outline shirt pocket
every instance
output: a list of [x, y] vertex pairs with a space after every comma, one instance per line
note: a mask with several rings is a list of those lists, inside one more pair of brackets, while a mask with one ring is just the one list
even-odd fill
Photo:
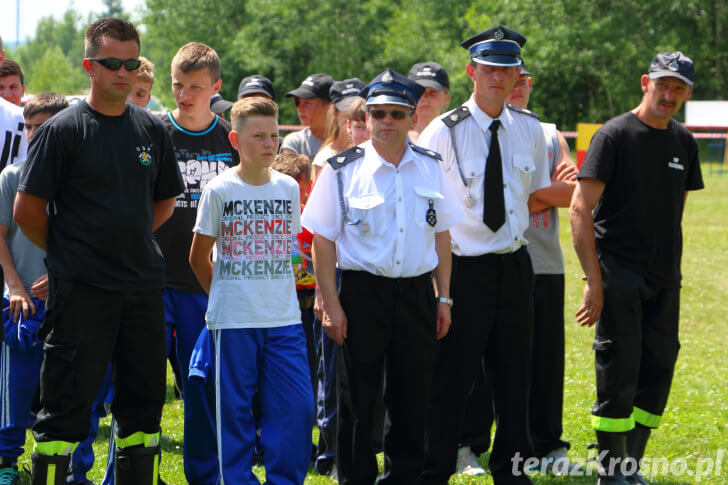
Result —
[[368, 193], [366, 194], [347, 195], [347, 201], [348, 207], [347, 216], [348, 220], [346, 225], [350, 227], [358, 236], [383, 235], [386, 229], [385, 224], [385, 200], [383, 195], [379, 193]]
[[[524, 197], [524, 201], [527, 199], [531, 191], [531, 183], [536, 167], [532, 157], [524, 155], [514, 154], [512, 157], [512, 167], [513, 181], [517, 186], [512, 188], [520, 195]], [[503, 183], [509, 183], [506, 179]]]
[[438, 218], [437, 210], [439, 206], [439, 201], [445, 198], [440, 192], [430, 188], [422, 186], [413, 186], [416, 195], [414, 205], [414, 219], [418, 227], [425, 229], [427, 231], [433, 231], [438, 220], [435, 220], [435, 225], [432, 225], [427, 221], [430, 208], [433, 209], [435, 218]]
[[469, 194], [474, 198], [482, 200], [483, 192], [485, 165], [485, 159], [481, 158], [470, 158], [463, 160], [462, 169], [462, 175], [465, 183], [459, 183], [455, 185], [460, 195], [462, 196]]

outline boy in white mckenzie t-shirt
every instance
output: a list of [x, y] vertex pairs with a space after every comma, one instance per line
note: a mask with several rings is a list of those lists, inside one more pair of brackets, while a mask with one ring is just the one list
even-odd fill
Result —
[[229, 134], [230, 142], [240, 155], [240, 163], [208, 182], [201, 195], [190, 254], [190, 264], [205, 291], [209, 294], [206, 322], [214, 340], [218, 453], [222, 483], [258, 483], [250, 468], [256, 432], [251, 412], [253, 395], [258, 389], [262, 408], [261, 439], [264, 450], [267, 482], [279, 484], [302, 484], [308, 469], [311, 452], [311, 429], [313, 405], [305, 343], [291, 262], [292, 236], [300, 232], [300, 191], [295, 180], [270, 168], [277, 152], [278, 140], [277, 105], [270, 100], [255, 97], [237, 100], [231, 112], [233, 130]]

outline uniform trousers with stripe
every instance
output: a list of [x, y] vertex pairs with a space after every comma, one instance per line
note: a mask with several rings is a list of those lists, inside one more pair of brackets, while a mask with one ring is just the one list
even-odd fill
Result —
[[604, 307], [597, 325], [594, 343], [597, 393], [597, 400], [592, 412], [594, 428], [600, 431], [622, 432], [631, 429], [636, 422], [650, 428], [656, 428], [665, 409], [680, 345], [678, 337], [679, 305], [679, 287], [665, 287], [652, 283], [642, 275], [622, 265], [612, 255], [604, 253], [600, 257], [604, 296]]
[[305, 335], [301, 324], [267, 328], [238, 328], [212, 331], [215, 350], [215, 385], [217, 409], [216, 418], [221, 485], [247, 485], [260, 483], [252, 472], [252, 458], [256, 440], [256, 426], [252, 415], [253, 397], [257, 390], [261, 407], [260, 425], [261, 431], [260, 440], [265, 451], [264, 462], [267, 483], [279, 485], [299, 485], [303, 483], [310, 463], [312, 446], [311, 437], [314, 404], [309, 372]]
[[377, 478], [377, 465], [373, 440], [375, 409], [384, 374], [384, 403], [386, 408], [383, 445], [384, 457], [384, 472], [376, 483], [404, 485], [416, 482], [424, 464], [424, 442], [426, 407], [430, 396], [433, 366], [436, 359], [436, 305], [431, 274], [427, 273], [414, 278], [389, 278], [360, 271], [346, 271], [342, 274], [340, 300], [347, 317], [347, 337], [339, 348], [337, 384], [338, 419], [336, 460], [339, 482], [343, 485], [362, 484], [371, 485]]
[[162, 289], [137, 291], [110, 291], [79, 283], [55, 279], [49, 275], [49, 296], [46, 308], [46, 321], [40, 331], [49, 330], [43, 345], [44, 358], [41, 370], [41, 410], [32, 431], [37, 442], [63, 441], [72, 443], [83, 441], [88, 433], [93, 401], [102, 384], [111, 361], [114, 392], [111, 410], [119, 425], [119, 437], [126, 437], [138, 431], [150, 434], [159, 432], [161, 416], [166, 394], [166, 357]]
[[433, 383], [433, 396], [428, 422], [427, 459], [422, 483], [446, 484], [450, 475], [455, 472], [459, 432], [462, 428], [470, 389], [480, 369], [481, 358], [485, 357], [486, 371], [493, 389], [496, 430], [489, 466], [495, 484], [532, 483], [522, 472], [523, 461], [517, 462], [519, 456], [525, 460], [534, 455], [529, 430], [529, 394], [531, 375], [531, 361], [533, 274], [530, 258], [524, 247], [512, 253], [466, 257], [453, 255], [451, 295], [454, 300], [451, 331], [440, 341], [440, 352]]

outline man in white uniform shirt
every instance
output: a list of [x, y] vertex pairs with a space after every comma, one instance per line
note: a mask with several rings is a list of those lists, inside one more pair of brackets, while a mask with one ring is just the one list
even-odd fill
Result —
[[452, 294], [454, 302], [452, 329], [440, 344], [440, 353], [433, 384], [433, 397], [427, 437], [427, 457], [423, 483], [444, 484], [455, 470], [458, 440], [469, 391], [483, 356], [494, 391], [495, 413], [498, 425], [489, 464], [495, 483], [532, 483], [523, 472], [523, 458], [534, 456], [528, 426], [531, 355], [533, 273], [523, 234], [530, 224], [528, 204], [535, 191], [550, 184], [546, 148], [541, 126], [537, 120], [503, 103], [520, 75], [521, 48], [526, 39], [514, 31], [499, 25], [461, 43], [470, 52], [471, 62], [465, 68], [474, 86], [473, 95], [463, 105], [433, 121], [418, 139], [423, 146], [442, 154], [446, 175], [454, 185], [457, 199], [465, 210], [465, 219], [451, 229], [453, 258]]
[[[302, 222], [314, 234], [313, 255], [318, 287], [322, 297], [325, 314], [323, 325], [329, 336], [339, 344], [337, 387], [339, 406], [336, 465], [340, 484], [372, 484], [378, 475], [372, 436], [374, 406], [381, 387], [381, 379], [386, 366], [385, 400], [387, 412], [384, 434], [384, 473], [376, 483], [404, 485], [416, 483], [424, 465], [425, 410], [429, 401], [437, 340], [446, 334], [450, 325], [450, 300], [449, 287], [451, 262], [449, 229], [463, 217], [455, 196], [441, 169], [438, 153], [407, 144], [407, 134], [415, 120], [415, 108], [424, 88], [396, 72], [386, 70], [365, 87], [360, 95], [367, 99], [367, 122], [372, 140], [332, 157], [320, 176], [304, 210]], [[342, 270], [341, 293], [337, 295], [335, 273], [336, 265]]]

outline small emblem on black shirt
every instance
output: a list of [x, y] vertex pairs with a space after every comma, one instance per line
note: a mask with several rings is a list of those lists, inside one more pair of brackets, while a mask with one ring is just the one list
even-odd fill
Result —
[[685, 169], [684, 165], [680, 164], [680, 162], [679, 157], [673, 157], [672, 162], [668, 162], [668, 166], [671, 168], [680, 170], [684, 170]]
[[151, 150], [151, 146], [139, 146], [135, 149], [140, 153], [138, 158], [140, 163], [145, 166], [149, 166], [152, 161]]

